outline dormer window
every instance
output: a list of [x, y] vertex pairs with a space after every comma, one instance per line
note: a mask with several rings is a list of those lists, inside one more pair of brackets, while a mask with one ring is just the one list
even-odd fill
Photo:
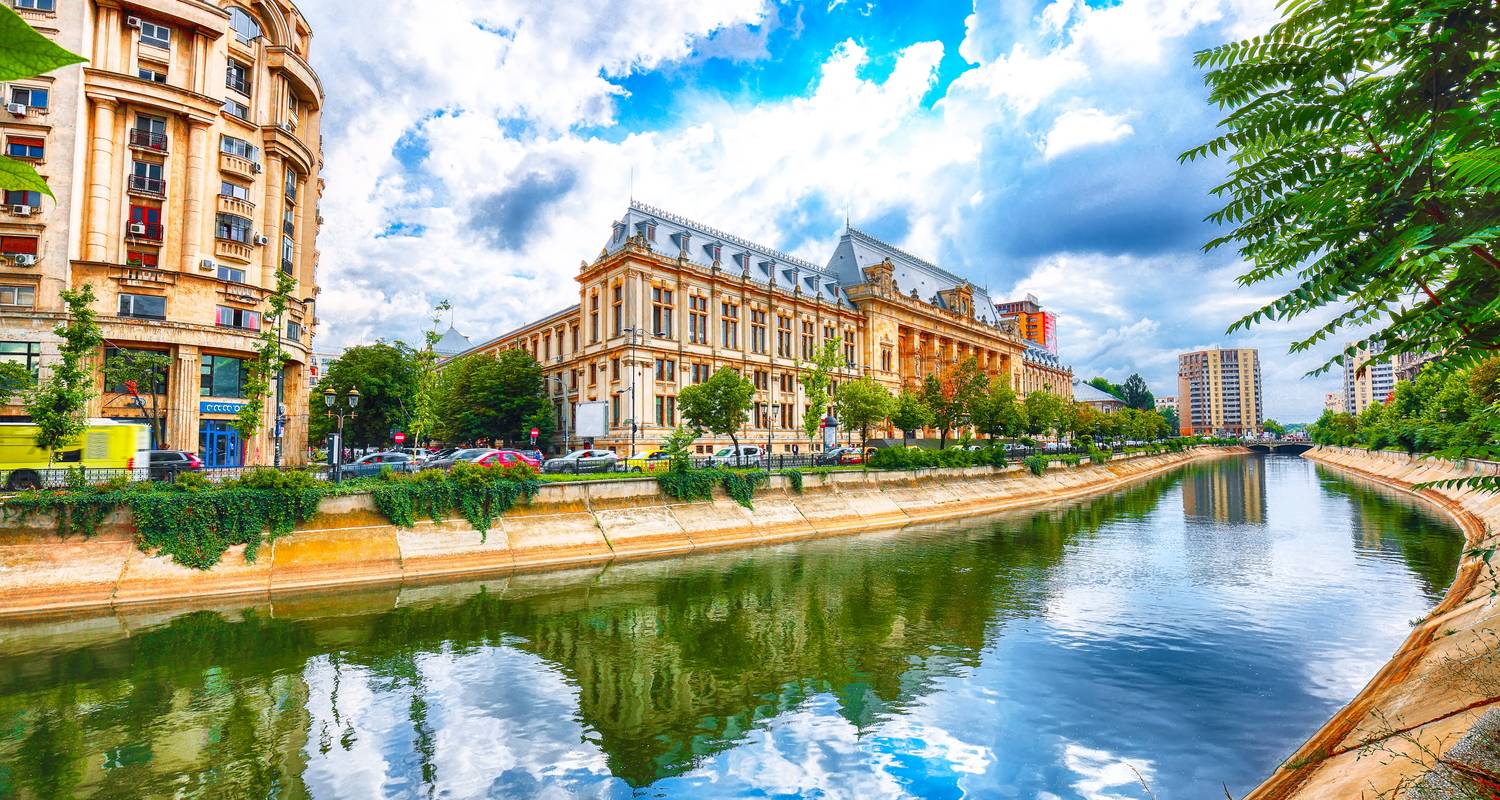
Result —
[[655, 241], [656, 223], [648, 220], [638, 223], [636, 227], [638, 235], [642, 236], [648, 241]]
[[711, 262], [721, 262], [721, 256], [722, 246], [717, 243], [710, 243], [704, 247]]
[[686, 253], [690, 247], [691, 232], [684, 231], [673, 235], [677, 243], [680, 251]]
[[625, 234], [626, 228], [625, 224], [622, 222], [615, 222], [613, 226], [613, 241], [618, 242], [622, 240]]

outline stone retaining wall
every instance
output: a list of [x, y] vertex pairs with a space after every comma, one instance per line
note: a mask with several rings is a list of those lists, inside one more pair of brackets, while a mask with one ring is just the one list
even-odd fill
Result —
[[[1465, 557], [1444, 600], [1414, 628], [1410, 636], [1362, 692], [1322, 728], [1245, 800], [1346, 800], [1350, 798], [1404, 798], [1407, 789], [1434, 767], [1496, 701], [1500, 692], [1500, 605], [1491, 594], [1500, 586], [1500, 577], [1478, 559]], [[1500, 465], [1486, 462], [1446, 462], [1394, 453], [1322, 446], [1303, 457], [1392, 486], [1412, 491], [1447, 512], [1462, 528], [1471, 547], [1493, 547], [1500, 541], [1500, 496], [1463, 489], [1411, 489], [1415, 484], [1483, 474], [1500, 474]]]
[[0, 530], [0, 615], [43, 612], [185, 598], [257, 594], [361, 583], [392, 582], [421, 577], [512, 572], [638, 557], [670, 555], [708, 548], [762, 544], [815, 536], [862, 532], [985, 513], [1107, 489], [1197, 458], [1244, 451], [1239, 448], [1202, 448], [1182, 453], [1118, 458], [1105, 465], [1068, 468], [1056, 462], [1040, 477], [1019, 467], [838, 472], [806, 475], [799, 495], [780, 474], [756, 494], [752, 512], [717, 491], [711, 502], [677, 502], [661, 494], [655, 478], [546, 483], [531, 503], [514, 506], [483, 536], [461, 519], [418, 522], [413, 529], [398, 529], [380, 516], [368, 495], [326, 498], [315, 516], [293, 533], [263, 546], [255, 563], [245, 563], [242, 545], [231, 549], [217, 567], [204, 571], [182, 567], [166, 557], [139, 552], [127, 513], [115, 512], [92, 538], [60, 539], [46, 518]]

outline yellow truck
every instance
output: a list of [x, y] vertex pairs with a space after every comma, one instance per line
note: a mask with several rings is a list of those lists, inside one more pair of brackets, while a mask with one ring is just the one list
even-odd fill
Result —
[[78, 438], [65, 444], [51, 453], [35, 445], [37, 426], [30, 423], [0, 423], [0, 485], [9, 490], [62, 486], [67, 482], [68, 469], [82, 468], [91, 482], [124, 475], [134, 480], [145, 480], [149, 474], [150, 432], [148, 426], [105, 419], [91, 419]]

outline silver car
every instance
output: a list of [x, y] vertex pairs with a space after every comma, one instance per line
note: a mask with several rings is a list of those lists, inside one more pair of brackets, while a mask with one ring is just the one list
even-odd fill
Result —
[[543, 473], [564, 473], [573, 474], [593, 472], [610, 472], [616, 469], [618, 458], [616, 454], [607, 450], [593, 449], [575, 450], [563, 456], [547, 460], [542, 467]]

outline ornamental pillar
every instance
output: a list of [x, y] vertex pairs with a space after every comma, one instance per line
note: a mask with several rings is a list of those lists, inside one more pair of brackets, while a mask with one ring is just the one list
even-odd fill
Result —
[[205, 189], [208, 143], [208, 123], [197, 119], [189, 119], [189, 123], [186, 180], [186, 196], [183, 215], [184, 223], [181, 272], [190, 272], [196, 269], [199, 260], [204, 257], [202, 253], [203, 233], [205, 225]]
[[107, 259], [111, 239], [110, 212], [111, 202], [116, 193], [113, 189], [114, 133], [117, 104], [113, 99], [90, 98], [93, 108], [91, 136], [91, 160], [89, 165], [87, 199], [88, 219], [84, 250], [84, 261], [103, 261]]

